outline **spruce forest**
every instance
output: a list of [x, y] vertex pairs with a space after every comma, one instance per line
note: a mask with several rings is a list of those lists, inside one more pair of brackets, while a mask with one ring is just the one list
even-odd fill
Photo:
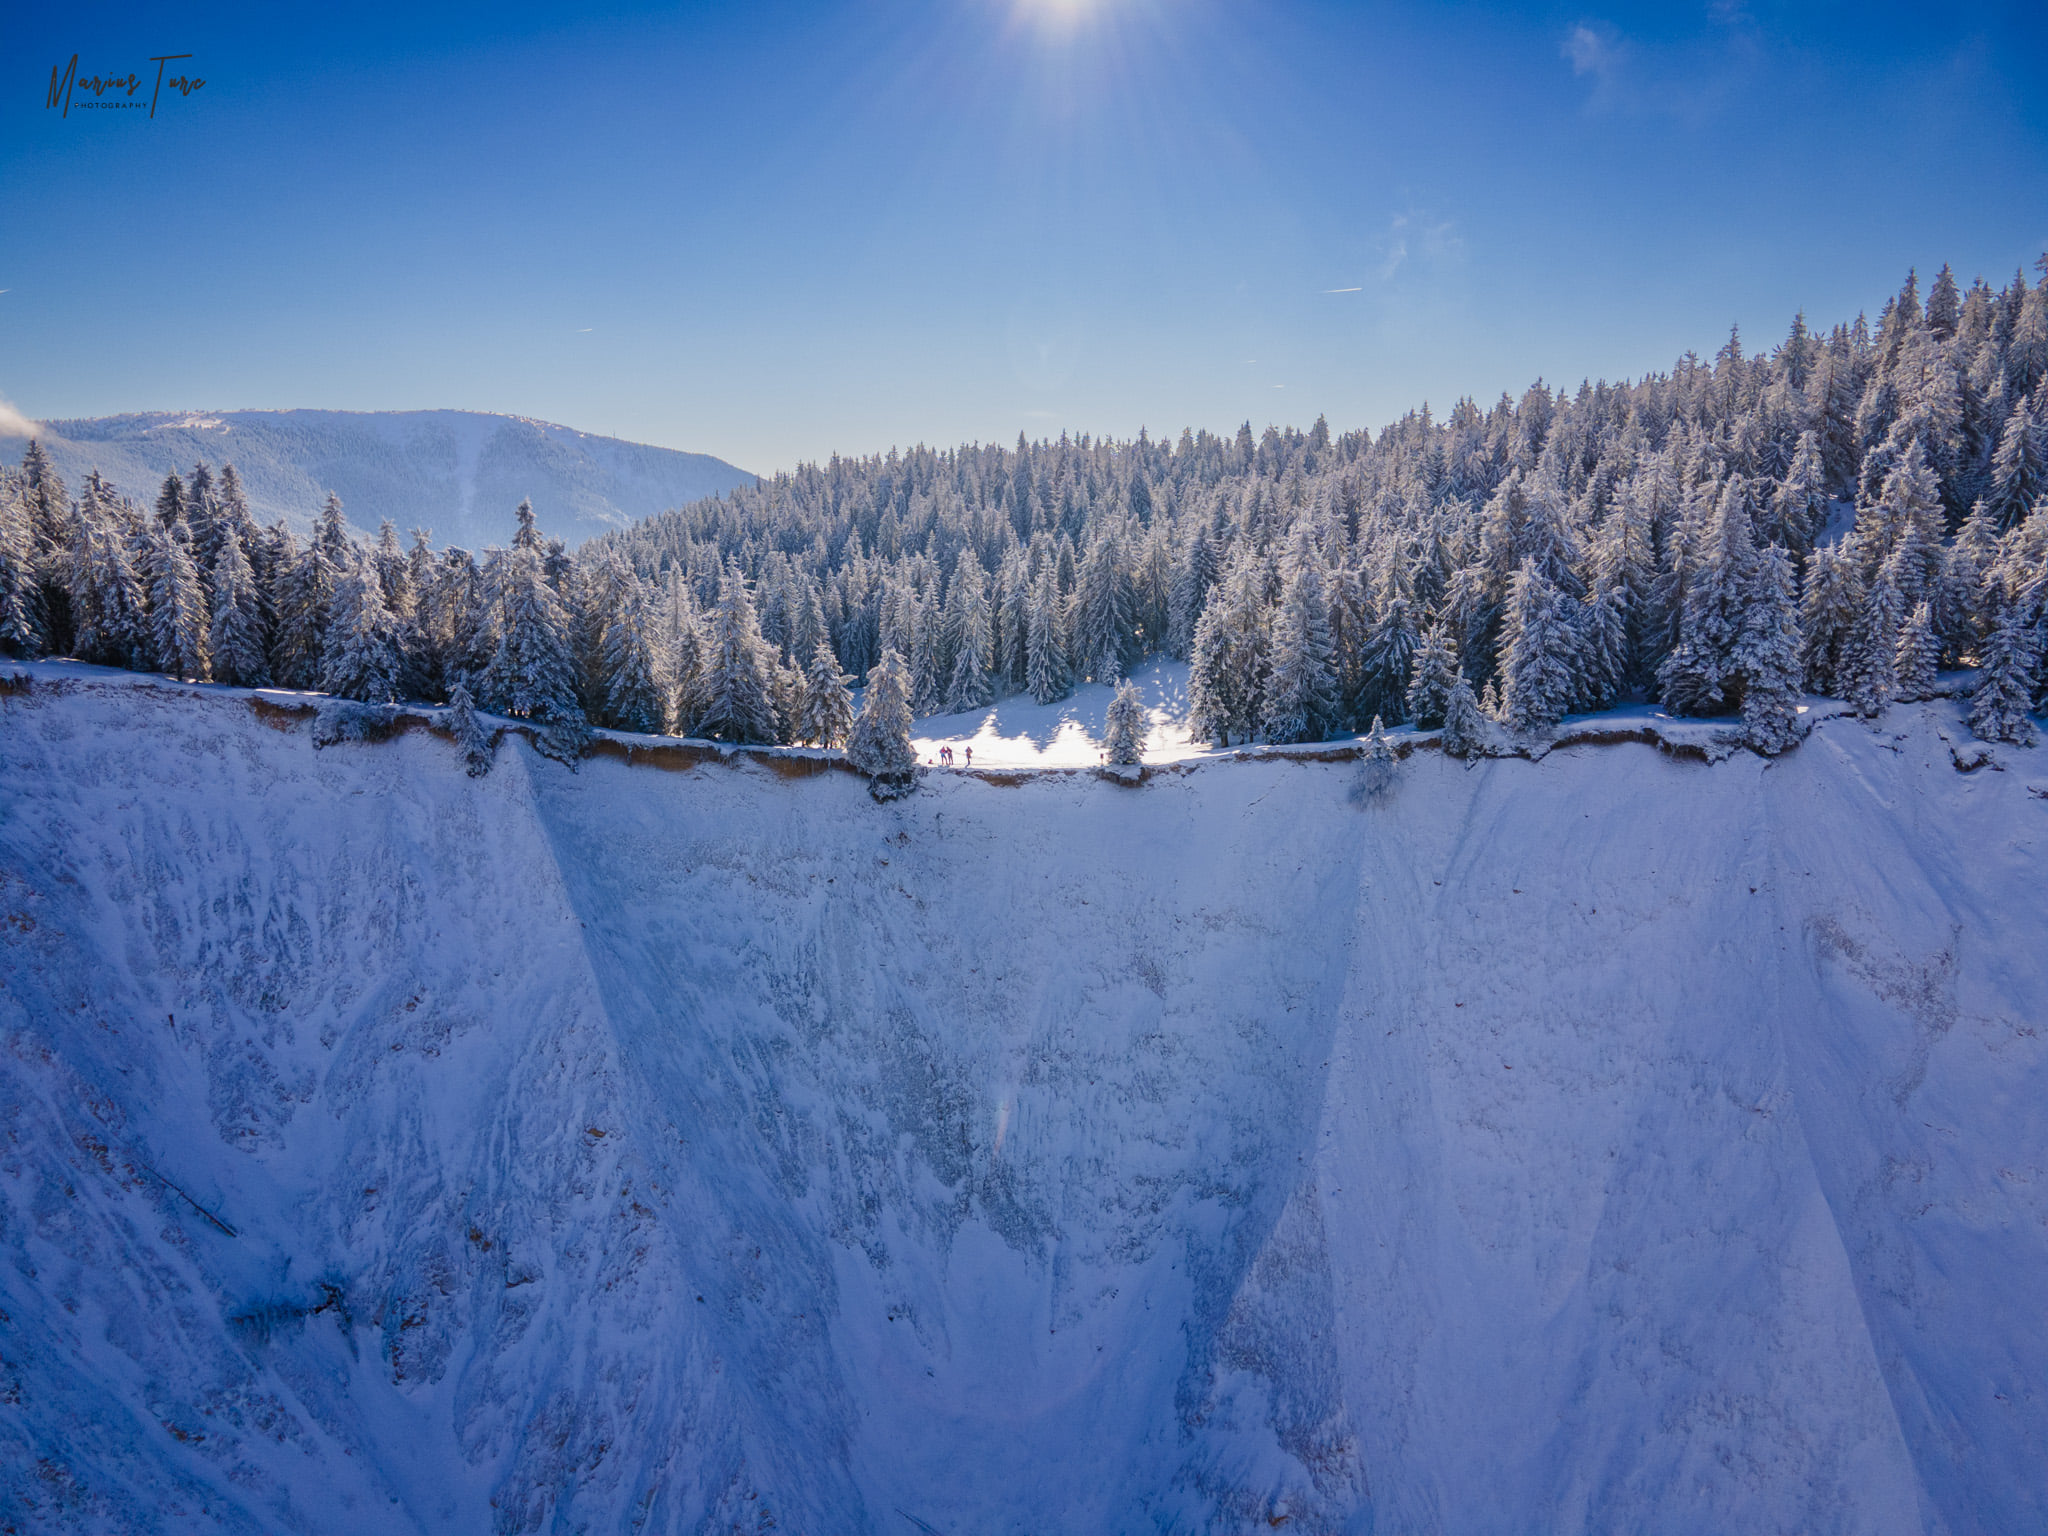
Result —
[[1760, 753], [1790, 746], [1803, 693], [1831, 695], [1876, 718], [1891, 700], [1931, 696], [1940, 672], [1975, 667], [1969, 718], [1986, 740], [2030, 742], [2048, 654], [2048, 255], [2035, 284], [1907, 280], [1879, 317], [1812, 332], [1801, 316], [1774, 349], [1750, 354], [1734, 332], [1710, 361], [1688, 353], [1668, 374], [1456, 405], [1440, 420], [1425, 406], [1379, 432], [1266, 429], [1118, 442], [1081, 438], [831, 459], [567, 549], [521, 504], [507, 547], [435, 550], [429, 529], [357, 541], [332, 495], [306, 537], [253, 521], [232, 464], [173, 476], [141, 507], [90, 473], [73, 494], [36, 445], [0, 479], [0, 648], [245, 686], [316, 690], [358, 701], [428, 700], [533, 721], [560, 756], [573, 757], [589, 727], [840, 747], [858, 734], [849, 682], [865, 677], [891, 717], [857, 756], [899, 772], [908, 716], [969, 710], [1019, 692], [1052, 703], [1083, 681], [1112, 683], [1151, 654], [1185, 659], [1194, 733], [1218, 744], [1316, 741], [1407, 721], [1470, 743], [1480, 714], [1519, 734], [1635, 698], [1691, 715], [1732, 717]]

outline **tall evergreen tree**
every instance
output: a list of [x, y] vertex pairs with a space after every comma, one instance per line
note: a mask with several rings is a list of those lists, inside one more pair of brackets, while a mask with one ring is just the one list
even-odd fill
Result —
[[266, 687], [270, 680], [261, 602], [254, 575], [239, 538], [230, 531], [221, 538], [211, 571], [209, 646], [215, 680], [243, 687]]
[[1127, 680], [1119, 684], [1106, 713], [1104, 747], [1105, 760], [1113, 765], [1129, 766], [1141, 763], [1150, 725], [1136, 685]]
[[954, 660], [944, 708], [951, 713], [983, 707], [992, 700], [994, 639], [986, 575], [971, 549], [963, 552], [954, 570], [947, 616]]
[[1042, 705], [1067, 697], [1071, 689], [1071, 678], [1062, 630], [1061, 602], [1053, 570], [1049, 568], [1041, 572], [1033, 588], [1028, 620], [1027, 686], [1034, 700]]
[[1569, 709], [1575, 690], [1572, 669], [1574, 640], [1562, 597], [1532, 557], [1524, 560], [1511, 585], [1501, 636], [1500, 671], [1502, 716], [1509, 728], [1521, 734], [1555, 725]]
[[400, 660], [395, 642], [397, 625], [384, 600], [382, 587], [373, 563], [360, 559], [351, 562], [336, 579], [327, 629], [323, 639], [320, 679], [323, 690], [338, 697], [365, 703], [381, 704], [396, 701]]
[[129, 553], [129, 518], [95, 471], [87, 476], [78, 505], [66, 565], [67, 604], [73, 625], [75, 653], [87, 662], [120, 667], [144, 667], [154, 651], [149, 631], [147, 594]]
[[2040, 661], [2035, 638], [2018, 605], [2006, 605], [1996, 611], [1970, 704], [1969, 717], [1972, 731], [1982, 740], [2032, 746], [2036, 732], [2030, 716], [2034, 700], [2034, 675]]
[[760, 634], [754, 606], [744, 578], [735, 567], [728, 567], [720, 579], [718, 604], [711, 616], [703, 688], [705, 703], [695, 728], [699, 734], [717, 740], [751, 743], [773, 743], [777, 738], [777, 722], [766, 648]]
[[181, 520], [166, 525], [159, 523], [144, 530], [141, 539], [141, 571], [150, 601], [150, 647], [155, 667], [171, 675], [197, 681], [211, 678], [208, 639], [210, 624], [204, 590], [188, 548], [189, 534]]
[[1730, 660], [1741, 681], [1741, 706], [1745, 738], [1758, 750], [1771, 756], [1786, 750], [1798, 740], [1799, 693], [1803, 669], [1802, 640], [1793, 594], [1794, 578], [1790, 557], [1782, 547], [1770, 546], [1760, 553], [1753, 567], [1751, 590]]
[[912, 719], [903, 664], [900, 655], [890, 648], [869, 674], [862, 703], [848, 740], [847, 759], [854, 768], [880, 781], [908, 780], [916, 769], [916, 756], [910, 737]]
[[1891, 578], [1893, 567], [1888, 561], [1868, 590], [1844, 655], [1839, 678], [1840, 696], [1866, 719], [1878, 718], [1896, 695], [1896, 660], [1898, 639], [1903, 617], [1901, 597]]
[[558, 594], [547, 579], [541, 552], [534, 542], [507, 550], [499, 568], [497, 648], [480, 682], [484, 700], [492, 712], [549, 726], [561, 725], [571, 733], [584, 727], [585, 718], [578, 699], [577, 675], [568, 639], [569, 616]]
[[47, 646], [54, 651], [84, 650], [75, 640], [71, 609], [71, 572], [77, 558], [71, 548], [72, 506], [62, 479], [37, 439], [31, 438], [18, 471], [20, 490], [30, 519], [34, 566], [41, 596], [39, 616]]
[[665, 682], [650, 598], [636, 577], [625, 575], [626, 591], [613, 609], [602, 639], [605, 712], [608, 723], [617, 729], [646, 734], [666, 734], [672, 726], [672, 692]]
[[1742, 476], [1732, 474], [1723, 485], [1712, 520], [1706, 528], [1702, 554], [1686, 587], [1677, 642], [1659, 669], [1658, 680], [1663, 701], [1681, 713], [1707, 715], [1740, 706], [1740, 672], [1733, 664], [1733, 650], [1753, 588], [1757, 562], [1748, 486]]
[[1233, 739], [1251, 741], [1265, 717], [1265, 696], [1270, 664], [1270, 649], [1264, 598], [1262, 564], [1248, 547], [1234, 557], [1229, 572], [1207, 605], [1196, 628], [1188, 685], [1190, 729], [1196, 737], [1227, 747]]
[[2048, 401], [2038, 389], [2034, 397], [2022, 396], [2015, 401], [2000, 434], [1992, 463], [1990, 493], [1985, 500], [2000, 529], [2016, 525], [2048, 491]]
[[447, 723], [458, 750], [462, 753], [467, 773], [473, 778], [487, 774], [492, 764], [496, 735], [479, 721], [465, 677], [458, 675], [450, 690]]
[[1824, 460], [1817, 433], [1809, 429], [1801, 433], [1791, 463], [1771, 496], [1769, 524], [1762, 531], [1765, 537], [1803, 555], [1812, 549], [1813, 541], [1825, 524], [1829, 508]]
[[846, 742], [853, 725], [854, 713], [848, 677], [840, 671], [840, 664], [827, 639], [820, 637], [813, 648], [806, 672], [800, 713], [794, 734], [796, 740], [827, 748], [837, 747]]
[[1217, 579], [1217, 564], [1206, 528], [1198, 520], [1188, 537], [1175, 572], [1170, 598], [1166, 643], [1169, 654], [1185, 660], [1191, 655], [1196, 627]]
[[1095, 536], [1079, 569], [1073, 609], [1073, 663], [1077, 672], [1097, 682], [1113, 683], [1121, 679], [1135, 639], [1135, 605], [1130, 576], [1123, 558], [1124, 543], [1114, 526], [1106, 526]]
[[1407, 717], [1421, 728], [1435, 728], [1442, 724], [1450, 693], [1461, 675], [1456, 651], [1447, 626], [1438, 621], [1430, 624], [1423, 634], [1412, 659], [1411, 677], [1404, 700]]
[[1487, 729], [1485, 716], [1462, 670], [1457, 674], [1446, 701], [1441, 739], [1442, 751], [1455, 758], [1469, 758], [1478, 754], [1484, 747]]
[[1329, 621], [1323, 594], [1321, 569], [1312, 558], [1296, 563], [1285, 584], [1271, 628], [1269, 672], [1264, 693], [1262, 726], [1268, 740], [1276, 742], [1323, 741], [1336, 726], [1337, 696]]
[[33, 517], [25, 495], [12, 477], [0, 472], [0, 650], [20, 658], [42, 654], [45, 643], [44, 609]]
[[276, 620], [272, 633], [271, 672], [279, 687], [303, 690], [318, 689], [322, 671], [324, 644], [335, 583], [335, 569], [328, 559], [323, 541], [316, 539], [302, 551], [295, 551], [286, 535], [277, 559]]
[[1942, 642], [1936, 632], [1930, 603], [1922, 601], [1913, 608], [1899, 634], [1894, 661], [1897, 699], [1909, 702], [1934, 698], [1937, 691], [1937, 675], [1942, 653]]
[[1815, 549], [1809, 565], [1802, 603], [1802, 620], [1805, 686], [1813, 692], [1841, 697], [1843, 671], [1860, 619], [1866, 594], [1856, 563], [1832, 548]]

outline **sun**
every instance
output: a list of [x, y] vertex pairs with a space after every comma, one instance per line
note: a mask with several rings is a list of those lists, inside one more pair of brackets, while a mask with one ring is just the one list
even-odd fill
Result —
[[1104, 7], [1108, 0], [1014, 0], [1015, 9], [1019, 16], [1049, 30], [1070, 31]]

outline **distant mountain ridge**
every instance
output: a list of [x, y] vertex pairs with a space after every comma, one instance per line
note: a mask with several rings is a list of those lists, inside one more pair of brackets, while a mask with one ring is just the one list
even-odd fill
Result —
[[[453, 410], [375, 412], [293, 409], [208, 412], [152, 412], [38, 423], [39, 439], [72, 489], [94, 467], [131, 499], [149, 501], [168, 472], [187, 473], [196, 461], [235, 464], [257, 518], [306, 527], [330, 490], [340, 495], [350, 523], [369, 534], [387, 517], [402, 530], [429, 528], [437, 545], [480, 547], [509, 539], [514, 507], [530, 496], [543, 530], [574, 544], [665, 510], [753, 482], [754, 476], [713, 456], [629, 442], [524, 417]], [[27, 439], [0, 436], [0, 458], [18, 463]]]

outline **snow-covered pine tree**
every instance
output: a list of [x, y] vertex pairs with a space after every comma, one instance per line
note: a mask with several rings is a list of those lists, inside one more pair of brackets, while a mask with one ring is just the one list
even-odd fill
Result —
[[244, 541], [244, 554], [250, 556], [253, 570], [254, 558], [249, 549], [249, 542], [257, 530], [238, 472], [232, 462], [223, 464], [215, 486], [216, 530], [218, 537], [226, 537], [231, 533]]
[[1841, 697], [1865, 719], [1877, 719], [1896, 695], [1896, 654], [1904, 607], [1892, 579], [1893, 565], [1888, 561], [1868, 590], [1844, 654], [1838, 679]]
[[649, 597], [636, 575], [621, 572], [622, 588], [606, 624], [601, 644], [606, 719], [616, 729], [645, 734], [665, 734], [671, 729], [671, 693], [664, 680]]
[[1447, 626], [1439, 620], [1431, 622], [1423, 633], [1412, 659], [1411, 677], [1404, 700], [1408, 718], [1423, 729], [1442, 726], [1450, 692], [1461, 674], [1457, 653]]
[[709, 699], [706, 685], [709, 644], [693, 590], [679, 567], [671, 566], [666, 577], [665, 628], [667, 675], [674, 701], [673, 710], [678, 733], [693, 736]]
[[916, 756], [910, 737], [912, 719], [902, 658], [893, 648], [884, 651], [881, 661], [870, 671], [860, 710], [849, 736], [846, 753], [850, 765], [882, 782], [909, 782], [916, 768]]
[[1441, 737], [1442, 751], [1455, 758], [1471, 758], [1483, 749], [1487, 731], [1486, 717], [1461, 669], [1457, 674], [1446, 700]]
[[1312, 556], [1295, 563], [1285, 583], [1272, 624], [1270, 642], [1270, 667], [1264, 693], [1262, 727], [1267, 739], [1276, 743], [1326, 740], [1336, 724], [1337, 700], [1332, 644], [1320, 565]]
[[1149, 724], [1141, 697], [1135, 685], [1126, 679], [1119, 684], [1106, 712], [1104, 747], [1106, 761], [1113, 765], [1134, 765], [1142, 762]]
[[1419, 640], [1411, 585], [1399, 560], [1391, 555], [1381, 563], [1369, 625], [1362, 638], [1360, 664], [1362, 676], [1357, 709], [1399, 721], [1405, 717], [1405, 692], [1412, 670], [1414, 652]]
[[1993, 622], [1983, 648], [1982, 659], [1970, 705], [1969, 718], [1973, 733], [1983, 740], [2031, 747], [2036, 733], [2030, 716], [2034, 701], [2035, 674], [2040, 660], [2035, 636], [2020, 604], [2005, 604], [1995, 611]]
[[820, 636], [813, 648], [805, 675], [801, 709], [794, 734], [796, 740], [827, 748], [838, 747], [847, 740], [855, 717], [849, 685], [850, 678], [841, 672], [839, 660], [827, 639]]
[[2048, 394], [2038, 388], [2033, 396], [2020, 396], [2014, 403], [2000, 433], [1991, 466], [1991, 488], [1986, 504], [1999, 529], [2014, 527], [2048, 491]]
[[953, 668], [945, 702], [947, 712], [957, 712], [986, 706], [993, 698], [992, 666], [994, 653], [992, 614], [987, 589], [987, 578], [971, 547], [960, 554], [952, 579], [947, 615], [953, 654]]
[[131, 517], [112, 495], [96, 470], [86, 476], [67, 545], [65, 568], [66, 598], [74, 629], [74, 652], [85, 661], [117, 667], [145, 667], [153, 648], [149, 636], [147, 595], [129, 552]]
[[1760, 552], [1753, 564], [1749, 595], [1731, 658], [1731, 666], [1740, 679], [1744, 736], [1756, 750], [1771, 756], [1786, 750], [1798, 740], [1799, 693], [1803, 669], [1802, 644], [1794, 596], [1794, 575], [1790, 556], [1784, 547], [1772, 544]]
[[1027, 646], [1027, 686], [1035, 702], [1046, 704], [1065, 698], [1071, 690], [1071, 677], [1062, 634], [1061, 600], [1053, 571], [1048, 565], [1034, 584], [1029, 608]]
[[457, 748], [462, 753], [467, 773], [473, 778], [487, 774], [493, 762], [496, 736], [478, 718], [466, 679], [459, 674], [450, 690], [447, 722]]
[[198, 681], [210, 679], [209, 627], [204, 589], [188, 549], [189, 533], [180, 518], [167, 525], [160, 522], [144, 528], [141, 540], [141, 573], [150, 599], [150, 647], [155, 668], [173, 676]]
[[564, 756], [573, 738], [587, 727], [578, 698], [576, 670], [568, 639], [569, 615], [547, 576], [537, 541], [507, 550], [498, 565], [498, 645], [481, 681], [483, 700], [491, 712], [561, 728]]
[[159, 526], [166, 530], [185, 521], [186, 509], [185, 489], [181, 477], [174, 471], [167, 475], [161, 486], [154, 508], [156, 520]]
[[1270, 653], [1264, 594], [1264, 563], [1247, 547], [1240, 549], [1197, 622], [1188, 685], [1190, 730], [1198, 737], [1228, 747], [1233, 737], [1247, 742], [1256, 734], [1264, 717]]
[[1123, 559], [1124, 541], [1115, 525], [1105, 524], [1093, 539], [1080, 566], [1073, 606], [1073, 655], [1075, 671], [1098, 683], [1113, 683], [1120, 679], [1134, 645], [1135, 607], [1130, 575]]
[[1577, 690], [1572, 667], [1575, 640], [1561, 595], [1531, 557], [1523, 561], [1511, 582], [1501, 634], [1499, 662], [1502, 722], [1520, 734], [1555, 726], [1568, 710]]
[[320, 682], [324, 639], [333, 594], [334, 574], [322, 541], [315, 539], [302, 551], [292, 550], [288, 535], [279, 550], [275, 624], [272, 632], [271, 673], [279, 686], [298, 690], [315, 690]]
[[1773, 492], [1769, 504], [1769, 526], [1762, 531], [1766, 537], [1802, 555], [1811, 550], [1813, 541], [1825, 524], [1829, 508], [1824, 461], [1818, 435], [1812, 429], [1801, 432], [1788, 469]]
[[579, 699], [589, 720], [609, 723], [609, 663], [606, 651], [607, 634], [626, 602], [633, 575], [614, 549], [593, 549], [573, 562], [566, 580], [556, 587], [569, 614], [570, 647], [578, 669]]
[[544, 542], [538, 530], [536, 516], [530, 498], [523, 498], [515, 510], [515, 529], [512, 548], [543, 552]]
[[704, 707], [695, 725], [695, 733], [717, 740], [750, 743], [773, 743], [778, 732], [767, 654], [745, 579], [735, 566], [728, 566], [721, 576], [718, 604], [711, 614], [703, 683]]
[[232, 524], [223, 528], [211, 573], [209, 645], [214, 679], [240, 687], [264, 687], [270, 682], [261, 600], [251, 566]]
[[41, 655], [45, 642], [44, 608], [33, 516], [19, 482], [11, 475], [0, 471], [0, 651], [20, 658]]
[[388, 517], [380, 521], [377, 543], [369, 557], [380, 587], [384, 604], [394, 619], [401, 621], [410, 614], [414, 601], [410, 563], [399, 541], [395, 525]]
[[1709, 715], [1740, 705], [1740, 673], [1732, 665], [1733, 649], [1743, 621], [1743, 610], [1754, 582], [1757, 555], [1747, 481], [1740, 475], [1730, 475], [1722, 486], [1697, 559], [1685, 587], [1677, 640], [1658, 672], [1659, 693], [1668, 706], [1684, 714]]
[[936, 714], [944, 709], [948, 690], [950, 667], [946, 628], [935, 575], [924, 590], [911, 594], [916, 616], [909, 662], [913, 711], [918, 714]]
[[1805, 687], [1813, 692], [1841, 698], [1843, 669], [1867, 595], [1855, 561], [1833, 547], [1816, 548], [1810, 559], [1801, 606]]
[[1358, 804], [1373, 804], [1384, 800], [1395, 784], [1399, 760], [1386, 738], [1383, 720], [1374, 715], [1361, 756], [1361, 767], [1351, 789], [1351, 796]]
[[340, 498], [334, 492], [329, 492], [317, 517], [312, 540], [321, 550], [331, 571], [338, 572], [343, 566], [353, 563], [357, 552], [355, 543], [349, 533]]
[[1896, 696], [1900, 701], [1912, 702], [1936, 697], [1937, 675], [1943, 651], [1942, 641], [1936, 632], [1930, 603], [1923, 601], [1914, 606], [1900, 632], [1895, 653]]
[[1937, 582], [1941, 571], [1944, 516], [1939, 483], [1920, 444], [1916, 439], [1908, 447], [1899, 465], [1887, 476], [1878, 506], [1880, 536], [1875, 546], [1863, 544], [1865, 554], [1879, 553], [1894, 566], [1892, 581], [1905, 610], [1926, 598]]
[[395, 642], [395, 621], [384, 601], [382, 585], [373, 562], [360, 558], [351, 561], [336, 579], [322, 652], [320, 681], [323, 690], [335, 696], [363, 703], [382, 704], [396, 701], [400, 660]]
[[1589, 551], [1591, 571], [1589, 602], [1605, 610], [1588, 625], [1584, 661], [1591, 693], [1607, 700], [1640, 686], [1646, 675], [1643, 651], [1645, 618], [1657, 575], [1650, 498], [1636, 493], [1633, 481], [1592, 536]]
[[1011, 544], [1001, 567], [1001, 594], [997, 658], [997, 691], [999, 695], [1023, 691], [1029, 688], [1029, 639], [1034, 588], [1027, 553], [1021, 545]]
[[40, 589], [39, 617], [44, 629], [44, 644], [52, 651], [65, 654], [77, 648], [70, 608], [70, 573], [75, 559], [70, 543], [73, 528], [72, 507], [63, 482], [37, 439], [30, 440], [19, 468], [18, 485], [30, 522], [34, 566]]
[[1179, 659], [1188, 659], [1191, 655], [1196, 627], [1217, 579], [1217, 566], [1214, 549], [1203, 521], [1197, 520], [1187, 539], [1176, 568], [1170, 596], [1166, 642], [1169, 653]]

